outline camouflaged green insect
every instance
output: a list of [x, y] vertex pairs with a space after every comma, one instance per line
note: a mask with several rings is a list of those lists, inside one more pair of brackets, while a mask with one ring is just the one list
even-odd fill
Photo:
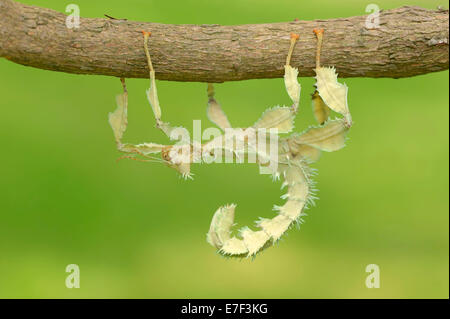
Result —
[[[269, 170], [274, 179], [283, 178], [282, 188], [287, 188], [287, 193], [280, 197], [287, 201], [281, 206], [274, 206], [276, 214], [272, 219], [262, 218], [255, 223], [261, 230], [255, 231], [245, 226], [234, 236], [231, 229], [234, 224], [235, 204], [226, 205], [219, 208], [213, 216], [206, 240], [222, 255], [234, 257], [246, 257], [253, 256], [276, 243], [293, 224], [299, 225], [303, 222], [304, 210], [313, 204], [316, 198], [313, 179], [314, 171], [308, 165], [319, 159], [321, 151], [330, 152], [338, 150], [345, 146], [346, 135], [352, 123], [347, 103], [347, 87], [337, 81], [337, 74], [334, 68], [320, 67], [320, 53], [322, 42], [323, 30], [314, 30], [318, 40], [316, 58], [316, 91], [313, 96], [313, 112], [320, 126], [309, 128], [302, 133], [294, 133], [278, 140], [277, 166], [273, 170], [261, 159], [263, 154], [258, 153], [257, 162], [261, 169]], [[123, 157], [149, 162], [162, 162], [175, 169], [186, 178], [191, 178], [190, 165], [195, 159], [191, 151], [185, 161], [180, 161], [178, 156], [183, 148], [192, 151], [194, 145], [166, 145], [147, 143], [134, 145], [122, 143], [122, 137], [127, 125], [127, 93], [124, 80], [121, 81], [125, 92], [117, 97], [117, 109], [109, 117], [119, 151], [129, 154]], [[297, 80], [298, 70], [290, 65], [292, 53], [299, 36], [291, 33], [291, 43], [286, 61], [284, 78], [285, 88], [292, 102], [291, 106], [276, 107], [266, 110], [258, 121], [246, 130], [275, 129], [280, 133], [289, 133], [293, 130], [295, 116], [298, 112], [301, 88]], [[144, 32], [144, 47], [149, 68], [150, 88], [146, 93], [156, 119], [156, 126], [173, 139], [173, 134], [178, 128], [174, 128], [161, 120], [161, 112], [156, 89], [155, 75], [148, 48], [149, 32]], [[214, 90], [212, 84], [208, 84], [208, 101], [207, 114], [209, 119], [224, 131], [237, 129], [233, 128], [226, 115], [214, 97]], [[220, 135], [200, 146], [200, 158], [226, 148], [226, 137]], [[231, 149], [236, 156], [249, 151], [248, 142], [245, 149]], [[330, 120], [331, 109], [344, 117]], [[161, 153], [161, 158], [154, 157], [155, 153]]]

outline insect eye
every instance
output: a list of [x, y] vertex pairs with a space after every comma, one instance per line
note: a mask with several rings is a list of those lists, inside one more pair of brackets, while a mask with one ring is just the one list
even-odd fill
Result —
[[167, 151], [162, 151], [161, 154], [162, 159], [167, 160], [165, 161], [170, 161], [170, 159], [169, 152]]

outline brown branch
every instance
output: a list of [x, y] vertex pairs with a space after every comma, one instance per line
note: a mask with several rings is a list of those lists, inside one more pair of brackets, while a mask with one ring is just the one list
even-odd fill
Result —
[[325, 33], [322, 57], [323, 65], [335, 65], [341, 77], [406, 77], [449, 69], [449, 63], [449, 15], [448, 10], [428, 10], [417, 7], [406, 7], [380, 12], [380, 28], [368, 30], [365, 26], [366, 16], [314, 21], [296, 21], [281, 23], [231, 26], [209, 25], [170, 25], [98, 18], [81, 18], [80, 29], [68, 29], [65, 24], [66, 15], [52, 10], [20, 4], [11, 0], [0, 0], [0, 56], [17, 63], [38, 68], [80, 74], [96, 74], [130, 78], [148, 78], [145, 54], [143, 48], [141, 30], [151, 31], [150, 48], [157, 78], [164, 80], [210, 82], [218, 82], [262, 78], [274, 78], [283, 76], [283, 66], [290, 43], [289, 36], [292, 31], [301, 35], [292, 58], [292, 65], [297, 66], [301, 76], [314, 76], [316, 40], [312, 30], [316, 28], [325, 28]]

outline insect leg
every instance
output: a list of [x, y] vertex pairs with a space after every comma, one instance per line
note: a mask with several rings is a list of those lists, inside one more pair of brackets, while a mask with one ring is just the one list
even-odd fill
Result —
[[323, 41], [323, 37], [324, 29], [314, 29], [313, 31], [315, 34], [318, 40], [316, 50], [316, 68], [320, 68], [320, 58], [322, 45]]
[[155, 159], [151, 156], [148, 154], [153, 154], [161, 152], [165, 145], [156, 144], [152, 143], [146, 143], [135, 145], [121, 142], [123, 135], [126, 130], [128, 122], [127, 123], [128, 100], [128, 94], [126, 86], [125, 79], [121, 78], [120, 80], [122, 85], [123, 90], [122, 94], [117, 95], [116, 99], [117, 107], [115, 111], [109, 114], [109, 122], [113, 130], [118, 150], [124, 153], [136, 154], [148, 159]]
[[154, 114], [156, 122], [156, 127], [162, 130], [170, 139], [171, 135], [172, 128], [168, 123], [161, 121], [161, 110], [157, 93], [156, 83], [155, 76], [155, 71], [152, 64], [151, 58], [148, 47], [148, 42], [150, 35], [151, 37], [151, 32], [142, 31], [144, 38], [144, 48], [147, 59], [148, 68], [149, 68], [150, 87], [146, 93]]
[[[312, 96], [312, 106], [313, 114], [318, 123], [322, 125], [328, 120], [331, 112], [330, 108], [326, 105], [319, 94], [319, 93], [316, 89]], [[323, 39], [323, 35], [324, 31], [323, 29], [314, 29], [313, 31], [316, 35], [317, 39], [316, 56], [316, 70], [320, 69], [320, 57]]]
[[348, 88], [345, 84], [340, 83], [337, 81], [338, 75], [334, 67], [324, 67], [320, 66], [320, 57], [322, 46], [324, 29], [314, 29], [317, 38], [316, 63], [315, 74], [316, 72], [316, 90], [318, 94], [314, 93], [313, 96], [313, 109], [317, 120], [322, 123], [327, 120], [327, 116], [329, 112], [328, 108], [344, 116], [345, 120], [345, 124], [348, 128], [352, 126], [352, 120], [350, 112], [348, 108], [347, 98]]
[[298, 110], [300, 95], [301, 88], [297, 78], [298, 76], [298, 69], [290, 66], [291, 59], [292, 55], [295, 45], [299, 38], [299, 34], [291, 33], [291, 42], [290, 46], [286, 60], [285, 68], [284, 79], [286, 90], [293, 103], [291, 110], [295, 115]]
[[299, 35], [292, 32], [290, 36], [291, 40], [290, 46], [286, 60], [286, 65], [290, 65], [290, 63], [292, 55], [295, 45], [299, 38]]
[[224, 131], [225, 131], [226, 128], [231, 128], [231, 125], [226, 115], [219, 104], [214, 97], [215, 92], [214, 91], [214, 87], [212, 83], [208, 83], [207, 92], [208, 96], [208, 100], [207, 115], [210, 120], [211, 121]]

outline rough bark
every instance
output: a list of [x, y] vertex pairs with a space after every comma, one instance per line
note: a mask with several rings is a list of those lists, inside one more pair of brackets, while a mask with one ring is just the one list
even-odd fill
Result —
[[325, 28], [322, 58], [323, 65], [335, 65], [341, 77], [408, 77], [448, 69], [449, 63], [449, 10], [429, 10], [417, 7], [405, 7], [380, 12], [380, 28], [368, 30], [365, 26], [366, 16], [323, 20], [230, 26], [212, 25], [173, 25], [98, 18], [81, 18], [80, 29], [68, 29], [65, 24], [66, 15], [49, 9], [26, 5], [10, 0], [0, 0], [0, 56], [17, 63], [43, 69], [81, 74], [96, 74], [129, 78], [147, 78], [148, 74], [142, 42], [141, 30], [151, 31], [150, 48], [157, 78], [163, 80], [209, 82], [218, 82], [251, 79], [282, 77], [283, 67], [290, 41], [289, 36], [292, 31], [301, 35], [292, 58], [292, 65], [298, 67], [300, 76], [313, 76], [316, 40], [312, 30], [316, 28]]

